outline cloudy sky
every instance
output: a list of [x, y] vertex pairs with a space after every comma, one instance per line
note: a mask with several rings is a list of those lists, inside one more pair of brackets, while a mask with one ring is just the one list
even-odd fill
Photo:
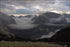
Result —
[[8, 14], [21, 15], [27, 15], [25, 14], [30, 15], [31, 14], [32, 15], [39, 14], [45, 12], [51, 11], [52, 12], [61, 13], [59, 14], [65, 13], [69, 14], [70, 12], [70, 0], [0, 0], [0, 11], [5, 13]]

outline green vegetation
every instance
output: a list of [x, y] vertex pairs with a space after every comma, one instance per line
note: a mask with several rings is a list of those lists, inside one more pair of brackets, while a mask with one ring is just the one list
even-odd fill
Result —
[[0, 28], [0, 41], [4, 40], [8, 41], [12, 40], [10, 41], [17, 39], [14, 37], [16, 36], [8, 32], [3, 30]]
[[46, 42], [25, 42], [19, 41], [21, 42], [17, 41], [0, 41], [0, 47], [63, 47], [61, 45], [51, 44], [50, 44]]

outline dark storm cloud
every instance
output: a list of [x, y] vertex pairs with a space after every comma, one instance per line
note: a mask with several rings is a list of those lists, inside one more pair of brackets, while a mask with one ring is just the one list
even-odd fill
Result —
[[63, 4], [65, 4], [65, 5], [70, 7], [70, 0], [64, 0], [67, 2]]
[[70, 7], [70, 0], [56, 0], [59, 2], [65, 5]]
[[[7, 4], [13, 5], [11, 4], [17, 5], [21, 5], [25, 6], [36, 5], [36, 4], [39, 5], [37, 4], [41, 5], [46, 5], [52, 3], [54, 3], [54, 0], [45, 0], [47, 1], [41, 0], [42, 1], [38, 0], [0, 0], [0, 4], [1, 3], [0, 5], [4, 4], [4, 5]], [[45, 3], [46, 3], [47, 4], [45, 4]]]
[[[14, 13], [18, 14], [20, 12], [20, 10], [19, 11], [16, 11], [16, 9], [17, 7], [23, 6], [23, 7], [31, 8], [32, 6], [36, 6], [36, 5], [42, 6], [43, 8], [47, 8], [48, 6], [47, 4], [53, 4], [55, 3], [54, 0], [46, 0], [46, 1], [45, 0], [0, 0], [0, 9], [2, 12], [9, 13], [9, 14], [14, 14]], [[6, 12], [7, 10], [6, 9], [9, 9], [10, 10], [10, 12]], [[21, 13], [20, 14], [22, 14], [23, 11], [21, 11]], [[29, 11], [27, 13], [29, 13]], [[22, 10], [22, 9], [21, 9]], [[5, 11], [4, 11], [5, 10]], [[15, 11], [14, 10], [15, 10]], [[12, 12], [11, 11], [12, 11]]]
[[[14, 13], [17, 13], [16, 10], [17, 7], [23, 6], [23, 7], [32, 8], [33, 6], [37, 6], [38, 5], [38, 6], [41, 6], [42, 8], [44, 8], [44, 9], [48, 9], [48, 8], [55, 8], [55, 9], [60, 10], [62, 8], [63, 10], [66, 9], [65, 11], [67, 11], [68, 8], [67, 7], [69, 7], [70, 6], [70, 0], [0, 0], [0, 10], [2, 10], [2, 12], [8, 13], [4, 11], [4, 10], [8, 9], [13, 12], [8, 12], [12, 14], [12, 13], [14, 14]], [[54, 4], [57, 4], [56, 6]], [[21, 10], [22, 8], [20, 8]], [[51, 7], [48, 6], [51, 6]], [[64, 7], [64, 6], [66, 6]], [[58, 4], [57, 3], [58, 3]], [[62, 4], [63, 4], [63, 5]], [[53, 7], [52, 7], [53, 6]], [[2, 9], [3, 9], [3, 10]], [[15, 11], [14, 11], [15, 10]], [[21, 14], [21, 13], [20, 13]]]

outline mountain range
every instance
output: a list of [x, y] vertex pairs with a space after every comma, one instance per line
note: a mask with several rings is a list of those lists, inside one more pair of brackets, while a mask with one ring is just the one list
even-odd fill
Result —
[[[22, 38], [27, 39], [35, 39], [48, 38], [52, 37], [55, 33], [56, 35], [56, 32], [65, 27], [69, 25], [68, 23], [67, 25], [67, 21], [63, 15], [51, 12], [47, 12], [38, 16], [33, 17], [33, 18], [31, 17], [33, 16], [30, 16], [32, 19], [30, 20], [34, 22], [31, 24], [38, 25], [34, 27], [29, 29], [19, 29], [15, 28], [17, 29], [13, 28], [15, 29], [9, 28], [11, 33], [12, 33]], [[25, 18], [29, 18], [28, 16]], [[23, 20], [22, 22], [24, 22]], [[22, 17], [21, 16], [21, 18], [22, 18]], [[24, 18], [24, 17], [23, 16], [23, 18]], [[19, 17], [19, 19], [20, 19], [20, 18]], [[23, 26], [23, 25], [22, 24], [22, 26]], [[16, 34], [16, 32], [17, 32], [17, 33]]]
[[[9, 33], [15, 34], [16, 36], [23, 38], [23, 39], [42, 39], [42, 38], [51, 38], [53, 35], [56, 34], [58, 31], [61, 30], [62, 28], [69, 26], [69, 23], [67, 21], [66, 17], [64, 15], [58, 14], [57, 13], [53, 13], [53, 12], [47, 12], [40, 15], [38, 16], [31, 16], [31, 15], [25, 16], [25, 17], [23, 16], [22, 17], [17, 17], [15, 18], [16, 17], [8, 16], [7, 14], [4, 14], [4, 13], [0, 12], [0, 28], [9, 32]], [[22, 29], [20, 29], [20, 26], [19, 29], [17, 28], [16, 27], [18, 27], [17, 25], [19, 25], [19, 23], [24, 23], [22, 24], [22, 27], [21, 27]], [[14, 24], [14, 26], [13, 27], [15, 27], [15, 28], [11, 28], [11, 26], [9, 26], [11, 24], [13, 25]], [[27, 26], [31, 25], [32, 26], [31, 28]], [[28, 23], [29, 25], [26, 25]], [[26, 26], [23, 26], [23, 25], [26, 25]], [[25, 28], [25, 27], [28, 27], [28, 28]], [[33, 25], [35, 25], [34, 27]], [[17, 26], [15, 27], [15, 26]], [[17, 18], [17, 19], [16, 18]], [[23, 18], [24, 18], [24, 19]], [[16, 20], [15, 19], [16, 19]], [[21, 19], [21, 20], [20, 19]], [[20, 21], [19, 20], [20, 20]], [[21, 20], [22, 20], [22, 21]], [[29, 20], [29, 21], [28, 21]], [[18, 22], [19, 21], [19, 22]], [[20, 21], [21, 21], [21, 22]], [[24, 28], [23, 27], [24, 27]]]
[[8, 32], [8, 25], [14, 23], [15, 23], [14, 19], [6, 14], [5, 14], [1, 12], [0, 13], [0, 34], [4, 34], [8, 35], [12, 33]]

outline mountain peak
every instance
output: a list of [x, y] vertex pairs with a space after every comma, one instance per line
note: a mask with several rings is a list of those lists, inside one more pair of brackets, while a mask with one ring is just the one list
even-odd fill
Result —
[[42, 15], [44, 15], [49, 17], [50, 18], [57, 18], [61, 16], [61, 14], [59, 14], [52, 12], [47, 12]]
[[64, 19], [63, 15], [51, 12], [47, 12], [43, 14], [42, 14], [37, 17], [34, 18], [36, 24], [37, 23], [61, 23], [61, 24], [66, 22], [65, 17]]

